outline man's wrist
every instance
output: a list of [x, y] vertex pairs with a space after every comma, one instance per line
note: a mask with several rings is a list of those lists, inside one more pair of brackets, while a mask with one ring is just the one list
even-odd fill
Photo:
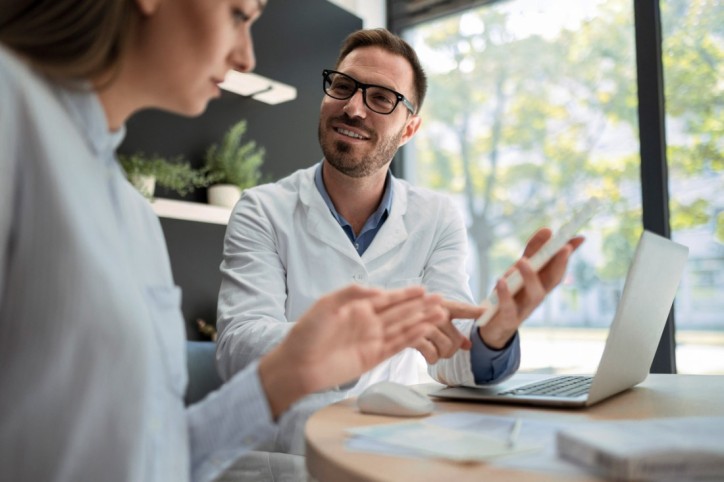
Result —
[[482, 327], [478, 330], [478, 334], [483, 343], [489, 348], [498, 351], [507, 348], [514, 336], [517, 330], [509, 331], [511, 330], [501, 329], [491, 325], [487, 325]]

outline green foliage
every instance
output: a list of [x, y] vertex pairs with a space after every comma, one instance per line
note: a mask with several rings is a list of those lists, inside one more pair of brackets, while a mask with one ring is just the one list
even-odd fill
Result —
[[158, 155], [149, 155], [140, 152], [129, 155], [118, 155], [119, 161], [132, 184], [147, 197], [151, 198], [153, 194], [142, 191], [140, 176], [150, 176], [155, 178], [156, 184], [173, 191], [182, 196], [192, 192], [197, 188], [209, 186], [211, 180], [204, 170], [196, 170], [186, 161], [179, 157], [172, 160], [168, 160]]
[[677, 212], [677, 216], [672, 219], [671, 225], [672, 229], [676, 231], [699, 226], [708, 222], [710, 218], [709, 211], [709, 202], [705, 199], [697, 199], [689, 203], [683, 203], [676, 199], [672, 199], [670, 203], [672, 211]]
[[246, 120], [241, 120], [230, 128], [223, 138], [221, 144], [214, 144], [207, 151], [205, 159], [206, 166], [213, 183], [219, 183], [232, 184], [244, 189], [257, 185], [262, 177], [260, 169], [264, 161], [265, 151], [264, 147], [257, 147], [256, 142], [252, 140], [242, 144], [242, 139], [248, 129]]
[[598, 268], [598, 274], [603, 281], [621, 280], [625, 277], [632, 259], [637, 240], [642, 233], [642, 217], [641, 208], [634, 209], [626, 209], [616, 214], [619, 220], [618, 225], [614, 225], [604, 229], [603, 250], [604, 256], [603, 265]]
[[[639, 126], [633, 14], [629, 0], [612, 0], [596, 4], [595, 11], [576, 25], [562, 25], [558, 31], [516, 25], [515, 8], [502, 1], [415, 27], [414, 43], [423, 56], [431, 55], [427, 66], [429, 89], [423, 109], [424, 127], [416, 137], [417, 177], [421, 183], [462, 196], [469, 214], [471, 238], [476, 245], [481, 298], [487, 293], [485, 274], [497, 275], [511, 259], [518, 258], [520, 245], [536, 227], [566, 218], [580, 198], [595, 195], [608, 201], [599, 226], [603, 256], [600, 266], [576, 267], [577, 283], [596, 279], [604, 283], [623, 277], [641, 229], [640, 192], [640, 154], [636, 148]], [[668, 159], [672, 182], [708, 179], [711, 186], [724, 172], [724, 85], [721, 81], [724, 64], [724, 9], [707, 0], [669, 0], [662, 2], [667, 123]], [[724, 241], [724, 218], [709, 191], [684, 202], [674, 193], [671, 204], [672, 226], [678, 230], [710, 225], [718, 241]]]

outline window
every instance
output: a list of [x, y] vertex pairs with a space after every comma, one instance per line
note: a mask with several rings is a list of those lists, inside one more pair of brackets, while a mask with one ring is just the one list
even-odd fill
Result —
[[[468, 221], [472, 257], [470, 261], [471, 287], [477, 299], [484, 299], [495, 281], [520, 254], [527, 239], [541, 225], [556, 227], [565, 222], [577, 204], [593, 195], [608, 200], [605, 207], [584, 232], [588, 240], [572, 259], [565, 281], [522, 328], [523, 369], [558, 372], [593, 371], [600, 357], [608, 326], [613, 318], [631, 257], [641, 230], [641, 190], [633, 6], [631, 0], [509, 0], [483, 6], [411, 27], [402, 33], [416, 49], [430, 78], [430, 87], [422, 112], [424, 127], [404, 150], [404, 173], [412, 182], [450, 193], [457, 200]], [[714, 349], [724, 361], [724, 324], [722, 286], [724, 278], [724, 186], [722, 146], [723, 119], [722, 30], [724, 19], [719, 0], [673, 1], [661, 4], [665, 18], [664, 41], [673, 238], [691, 247], [691, 261], [677, 299], [677, 351], [681, 372], [724, 372], [724, 366], [705, 364], [692, 353], [707, 356]]]

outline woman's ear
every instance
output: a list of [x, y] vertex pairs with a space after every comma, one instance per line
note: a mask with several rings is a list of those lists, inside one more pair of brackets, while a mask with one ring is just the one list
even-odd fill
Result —
[[152, 15], [158, 8], [162, 0], [135, 0], [140, 12], [146, 16]]

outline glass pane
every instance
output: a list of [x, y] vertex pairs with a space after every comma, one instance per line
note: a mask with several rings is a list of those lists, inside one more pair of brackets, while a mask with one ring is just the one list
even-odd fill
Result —
[[662, 16], [663, 56], [666, 99], [667, 153], [670, 169], [671, 222], [674, 239], [690, 247], [689, 264], [676, 301], [676, 317], [677, 365], [679, 373], [724, 373], [724, 6], [720, 0], [663, 0], [661, 4]]
[[605, 207], [583, 232], [588, 239], [574, 256], [564, 282], [521, 328], [523, 350], [522, 369], [561, 372], [594, 371], [601, 354], [608, 327], [612, 321], [635, 244], [641, 232], [641, 203], [632, 0], [515, 0], [499, 2], [417, 26], [404, 34], [415, 47], [429, 75], [429, 93], [422, 110], [423, 127], [405, 153], [405, 174], [412, 182], [450, 193], [467, 217], [472, 255], [469, 264], [473, 296], [482, 301], [495, 281], [520, 255], [528, 238], [541, 226], [560, 227], [583, 200], [595, 195], [607, 200]]

